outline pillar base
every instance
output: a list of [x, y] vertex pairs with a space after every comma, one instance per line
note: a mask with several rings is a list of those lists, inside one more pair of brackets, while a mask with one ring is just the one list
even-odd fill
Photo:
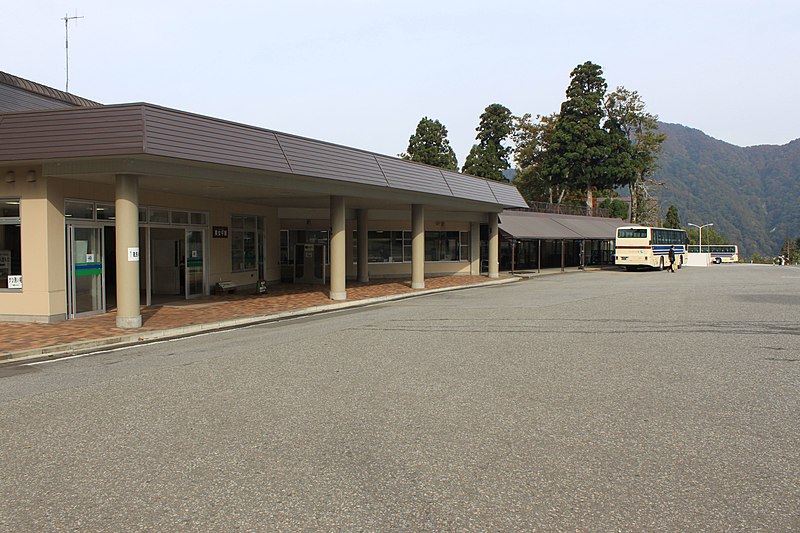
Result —
[[346, 291], [330, 291], [329, 294], [329, 298], [332, 300], [347, 300]]
[[129, 329], [134, 329], [142, 327], [142, 316], [140, 315], [135, 317], [116, 317], [116, 325], [118, 328]]
[[424, 289], [425, 287], [425, 283], [423, 282], [412, 282], [411, 287], [413, 289]]
[[500, 273], [490, 273], [489, 272], [488, 277], [492, 279], [497, 279], [500, 277], [499, 274]]
[[357, 281], [363, 283], [368, 283], [370, 280], [368, 276], [358, 277]]

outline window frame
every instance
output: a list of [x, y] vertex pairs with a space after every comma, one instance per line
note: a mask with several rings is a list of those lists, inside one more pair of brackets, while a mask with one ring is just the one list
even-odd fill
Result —
[[[23, 207], [21, 197], [8, 197], [0, 197], [0, 201], [9, 205], [17, 205], [17, 216], [0, 216], [0, 227], [11, 226], [15, 226], [18, 228], [19, 236], [18, 240], [19, 244], [19, 273], [13, 273], [12, 268], [14, 264], [14, 259], [13, 250], [7, 250], [12, 252], [9, 258], [8, 274], [5, 276], [22, 275], [22, 264], [23, 260], [22, 243], [22, 229]], [[5, 293], [21, 293], [24, 288], [24, 280], [23, 287], [19, 288], [0, 287], [0, 292]], [[7, 276], [6, 278], [6, 286], [7, 284]]]

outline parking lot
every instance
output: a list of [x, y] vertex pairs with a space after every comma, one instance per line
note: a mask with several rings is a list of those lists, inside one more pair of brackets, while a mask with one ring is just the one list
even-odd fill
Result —
[[495, 287], [477, 288], [46, 363], [0, 368], [0, 530], [293, 530], [798, 531], [800, 517], [800, 267], [723, 265], [664, 272], [593, 271], [543, 277]]

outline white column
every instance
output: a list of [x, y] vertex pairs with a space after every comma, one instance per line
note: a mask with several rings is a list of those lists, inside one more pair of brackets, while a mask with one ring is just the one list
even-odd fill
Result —
[[499, 278], [499, 243], [498, 220], [498, 213], [488, 213], [488, 278]]
[[357, 213], [357, 280], [360, 282], [369, 282], [368, 259], [368, 209], [359, 209]]
[[142, 319], [140, 308], [139, 265], [138, 177], [129, 175], [116, 175], [115, 223], [116, 243], [117, 310], [116, 323], [117, 327], [129, 329], [142, 327]]
[[480, 275], [480, 223], [474, 222], [470, 224], [470, 274], [475, 276]]
[[425, 288], [424, 274], [425, 266], [425, 231], [424, 206], [419, 204], [412, 204], [412, 282], [411, 287], [414, 289], [421, 289]]
[[330, 196], [330, 223], [331, 227], [330, 246], [330, 290], [329, 297], [333, 300], [346, 300], [346, 235], [345, 202], [343, 197], [339, 196]]

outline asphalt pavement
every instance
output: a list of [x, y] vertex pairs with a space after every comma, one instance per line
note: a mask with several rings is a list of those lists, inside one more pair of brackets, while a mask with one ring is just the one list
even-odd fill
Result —
[[709, 268], [685, 268], [676, 273], [596, 271], [538, 278], [506, 285], [470, 289], [47, 362], [0, 366], [0, 531], [421, 531], [799, 531], [800, 517], [800, 268], [722, 264]]

